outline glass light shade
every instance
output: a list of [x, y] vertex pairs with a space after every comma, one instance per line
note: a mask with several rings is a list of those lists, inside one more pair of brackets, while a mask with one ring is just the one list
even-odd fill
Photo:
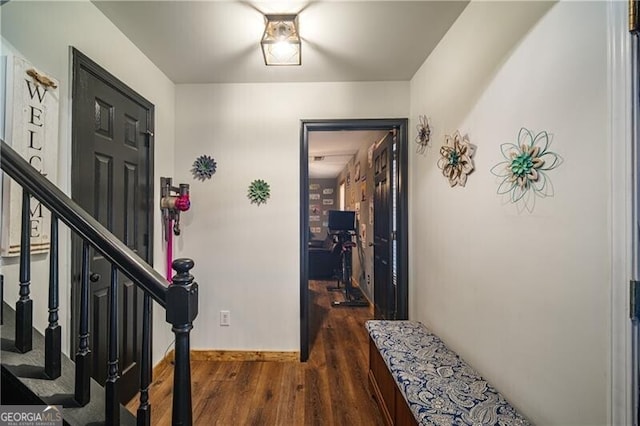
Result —
[[301, 65], [301, 43], [297, 27], [297, 15], [265, 15], [266, 21], [265, 30], [262, 37], [261, 46], [266, 65]]

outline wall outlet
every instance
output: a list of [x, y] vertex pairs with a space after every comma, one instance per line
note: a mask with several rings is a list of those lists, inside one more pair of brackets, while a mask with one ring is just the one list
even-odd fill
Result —
[[221, 312], [220, 310], [220, 326], [230, 326], [230, 311], [226, 310], [222, 310]]

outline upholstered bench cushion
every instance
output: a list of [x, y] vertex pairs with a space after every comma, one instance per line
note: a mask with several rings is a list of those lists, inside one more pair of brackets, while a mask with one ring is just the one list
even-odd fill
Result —
[[513, 408], [496, 389], [489, 384], [421, 323], [410, 321], [369, 320], [365, 325], [369, 333], [417, 421], [424, 425], [529, 425], [530, 423]]

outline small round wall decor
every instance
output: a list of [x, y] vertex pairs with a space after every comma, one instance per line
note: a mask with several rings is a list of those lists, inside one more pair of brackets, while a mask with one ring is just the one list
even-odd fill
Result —
[[250, 200], [252, 204], [257, 204], [258, 206], [263, 203], [266, 203], [267, 199], [270, 198], [270, 188], [268, 183], [261, 179], [256, 179], [250, 184], [247, 195]]
[[562, 162], [562, 158], [557, 154], [548, 150], [551, 143], [549, 134], [545, 131], [541, 131], [534, 136], [533, 132], [525, 128], [521, 128], [518, 134], [517, 143], [505, 143], [500, 146], [501, 152], [505, 160], [497, 164], [491, 169], [491, 173], [501, 179], [497, 192], [501, 195], [507, 195], [512, 203], [521, 202], [525, 209], [532, 213], [536, 197], [544, 198], [553, 195], [553, 187], [546, 172], [559, 166]]
[[457, 130], [453, 135], [445, 135], [445, 144], [440, 149], [440, 158], [437, 163], [438, 167], [442, 170], [443, 175], [447, 178], [451, 187], [458, 185], [464, 187], [467, 180], [467, 175], [471, 173], [474, 169], [473, 156], [475, 151], [474, 146], [470, 144], [467, 134], [463, 138]]
[[207, 155], [202, 155], [195, 160], [192, 166], [191, 171], [195, 180], [196, 179], [203, 181], [211, 178], [214, 173], [215, 175], [217, 165], [213, 158]]
[[419, 123], [416, 127], [417, 131], [417, 135], [415, 141], [417, 145], [416, 152], [419, 154], [424, 154], [425, 150], [429, 145], [431, 134], [431, 129], [427, 117], [424, 115], [419, 115]]

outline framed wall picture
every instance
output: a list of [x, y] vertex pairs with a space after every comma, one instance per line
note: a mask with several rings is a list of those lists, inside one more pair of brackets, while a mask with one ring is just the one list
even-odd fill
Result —
[[312, 200], [319, 200], [320, 198], [320, 194], [316, 193], [312, 193], [314, 194], [309, 194], [309, 199]]
[[372, 225], [374, 224], [374, 209], [373, 202], [370, 202], [369, 205], [369, 224]]
[[368, 165], [370, 169], [373, 165], [373, 155], [376, 144], [374, 142], [369, 148], [367, 152], [368, 164]]

